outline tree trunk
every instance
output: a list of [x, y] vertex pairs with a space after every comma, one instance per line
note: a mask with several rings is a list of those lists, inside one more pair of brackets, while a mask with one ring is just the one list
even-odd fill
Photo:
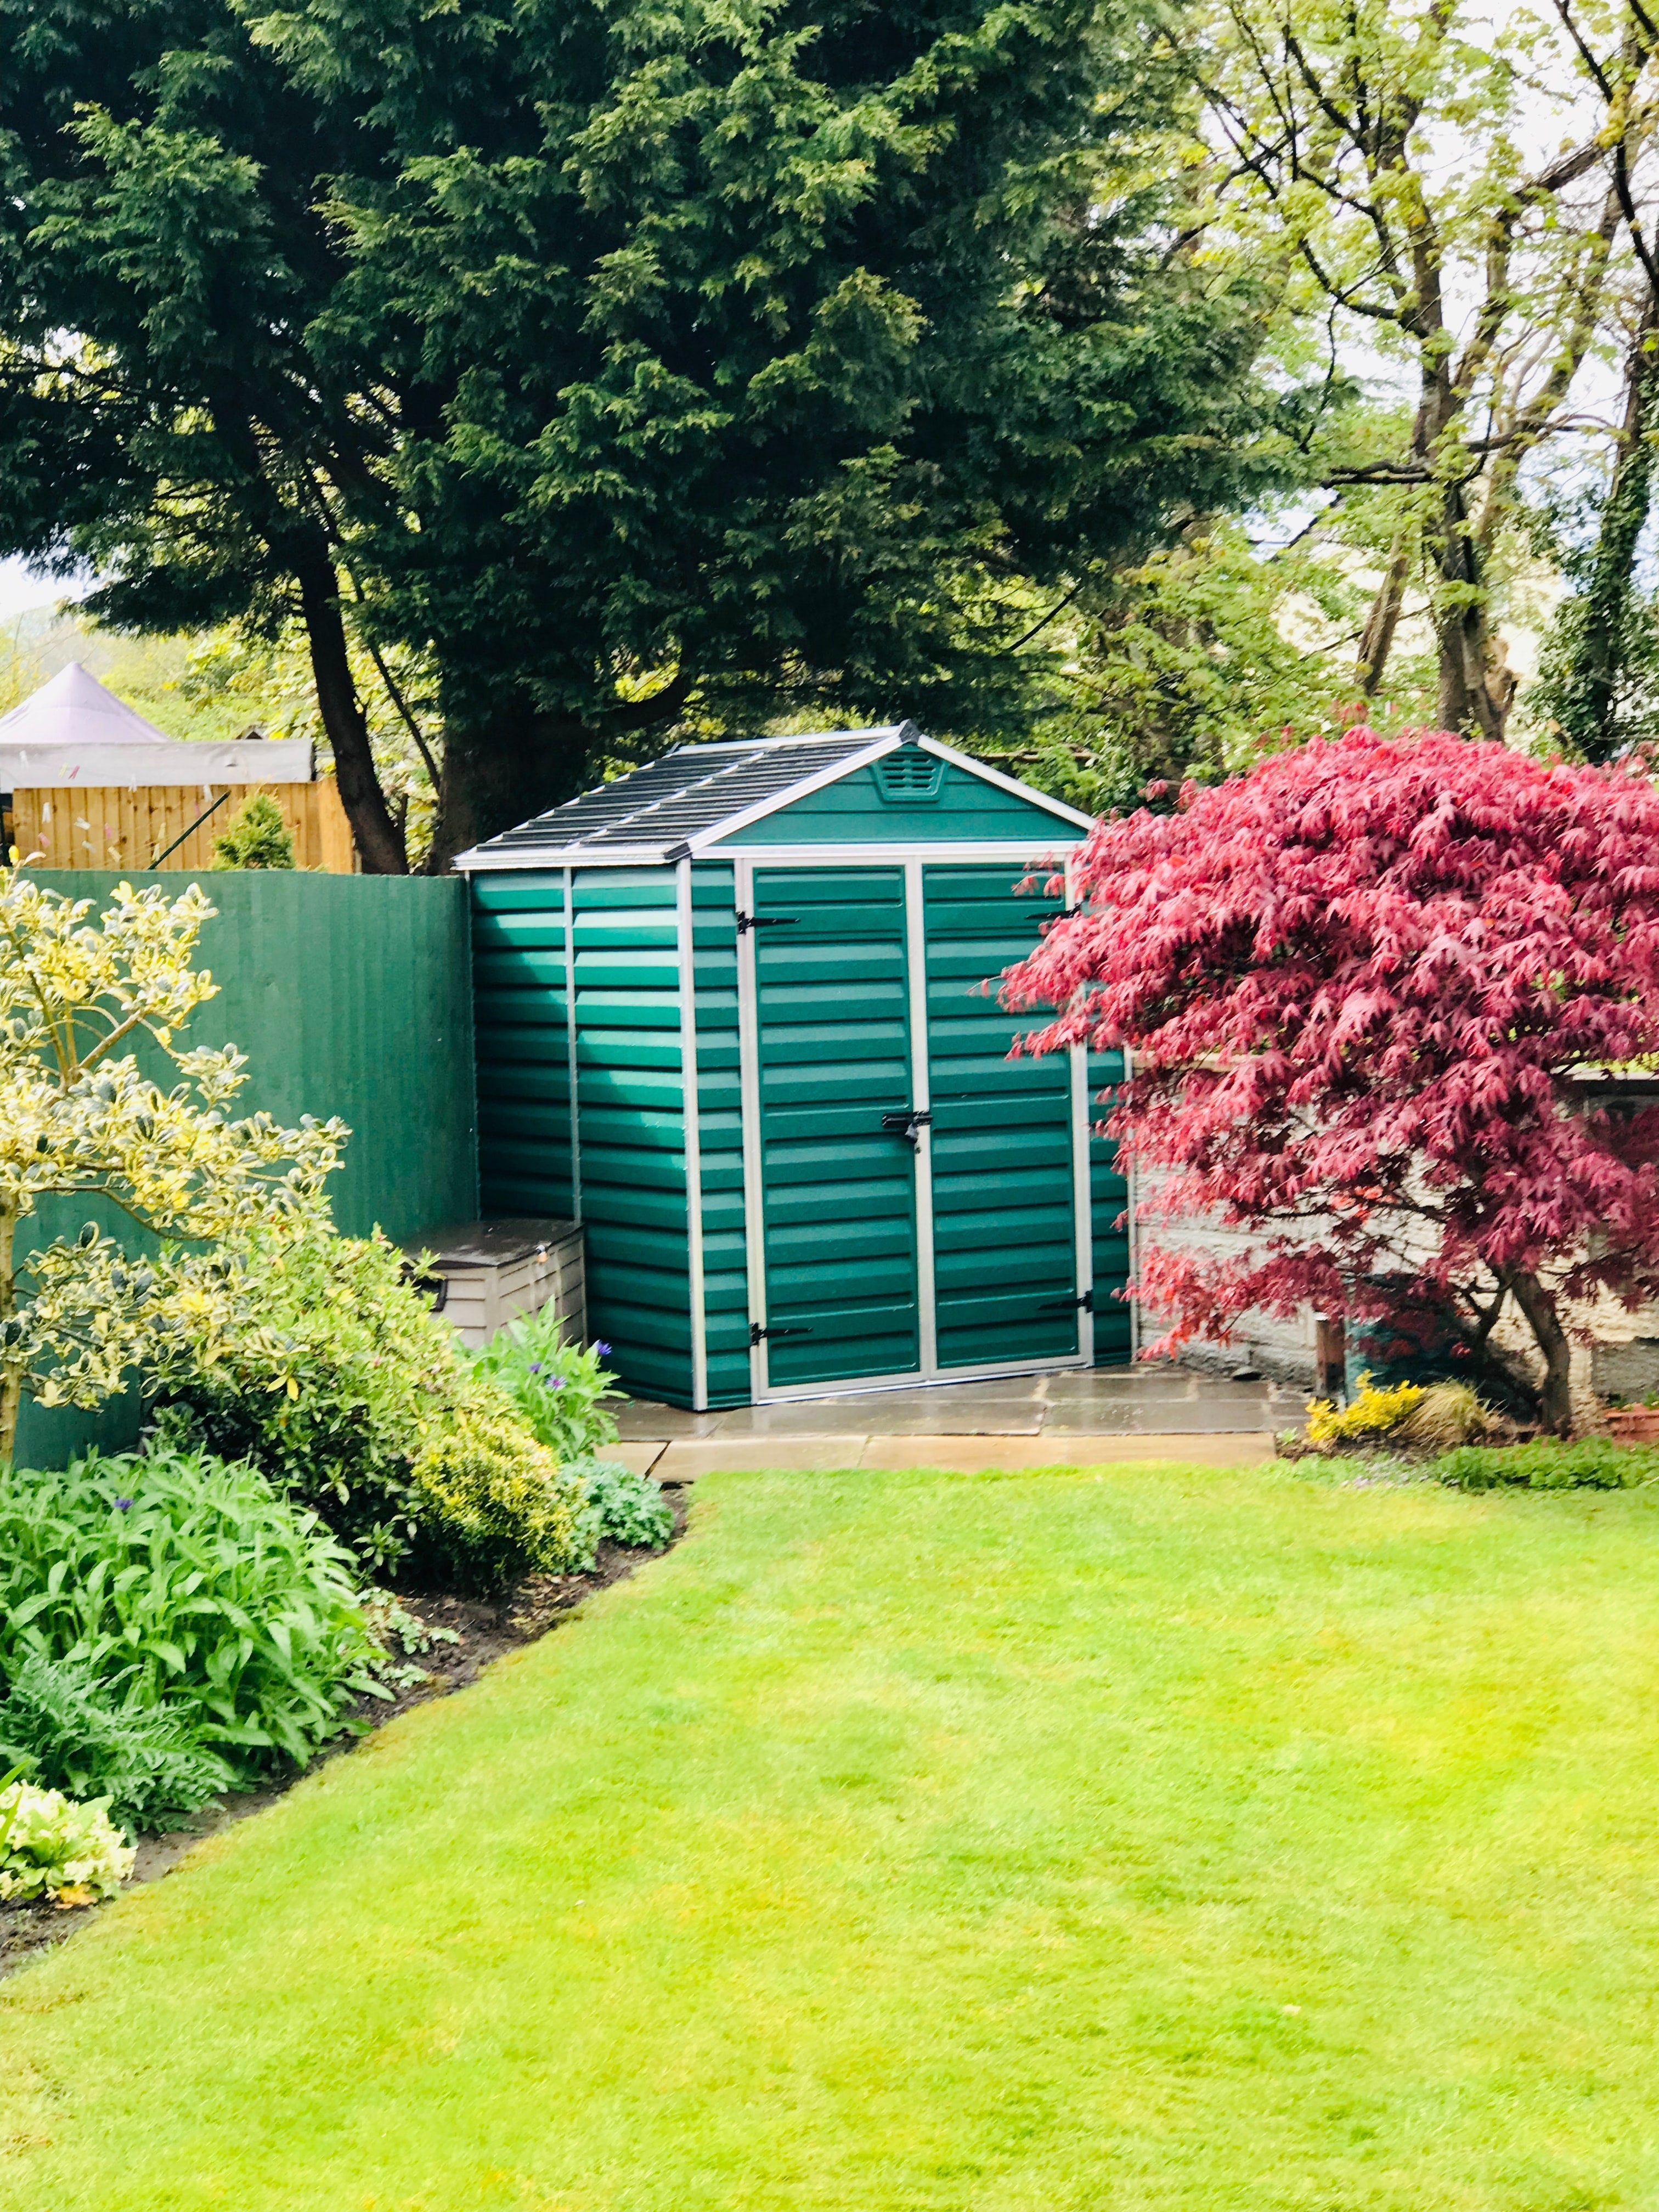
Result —
[[1518, 1272], [1504, 1279], [1529, 1326], [1545, 1363], [1545, 1378], [1540, 1406], [1541, 1425], [1552, 1434], [1565, 1437], [1571, 1432], [1571, 1407], [1570, 1387], [1571, 1350], [1553, 1297], [1534, 1274]]
[[1647, 520], [1653, 488], [1654, 453], [1649, 437], [1659, 425], [1659, 299], [1651, 295], [1627, 359], [1626, 408], [1613, 475], [1583, 590], [1573, 609], [1572, 653], [1557, 716], [1564, 735], [1588, 762], [1607, 763], [1621, 749], [1617, 715], [1620, 684], [1624, 674], [1638, 546]]
[[1380, 688], [1401, 616], [1410, 562], [1410, 547], [1404, 532], [1397, 539], [1371, 606], [1359, 643], [1354, 680], [1361, 697], [1370, 702]]
[[337, 785], [363, 873], [407, 874], [407, 853], [403, 836], [391, 812], [374, 765], [367, 723], [350, 671], [345, 631], [338, 601], [338, 581], [325, 542], [319, 535], [307, 538], [293, 553], [320, 713], [334, 757]]
[[1439, 716], [1443, 727], [1476, 738], [1503, 742], [1516, 683], [1507, 664], [1507, 650], [1489, 629], [1480, 554], [1462, 489], [1449, 488], [1443, 503], [1438, 551], [1443, 599], [1435, 617], [1439, 654]]
[[601, 743], [593, 730], [580, 723], [538, 714], [528, 696], [516, 690], [488, 699], [445, 700], [443, 775], [428, 870], [435, 873], [447, 870], [457, 853], [534, 817], [586, 789], [596, 767]]

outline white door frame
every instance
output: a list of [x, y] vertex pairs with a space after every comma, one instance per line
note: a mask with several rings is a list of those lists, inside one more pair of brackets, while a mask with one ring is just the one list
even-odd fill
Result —
[[[939, 1367], [930, 1124], [918, 1128], [915, 1164], [920, 1366], [909, 1373], [773, 1387], [768, 1364], [763, 1164], [762, 1152], [758, 1006], [755, 930], [739, 928], [737, 936], [738, 1019], [748, 1298], [751, 1334], [750, 1358], [751, 1403], [760, 1405], [892, 1391], [1087, 1368], [1093, 1361], [1093, 1322], [1089, 1306], [1079, 1307], [1077, 1354], [942, 1370]], [[756, 867], [898, 866], [904, 878], [913, 1107], [931, 1109], [923, 867], [1000, 860], [1004, 854], [948, 844], [938, 852], [884, 852], [879, 860], [862, 848], [854, 855], [815, 847], [808, 855], [793, 848], [781, 858], [767, 850], [732, 855], [736, 913], [753, 915]], [[1074, 1261], [1078, 1295], [1093, 1292], [1087, 1055], [1085, 1048], [1072, 1048], [1070, 1056], [1073, 1142]]]

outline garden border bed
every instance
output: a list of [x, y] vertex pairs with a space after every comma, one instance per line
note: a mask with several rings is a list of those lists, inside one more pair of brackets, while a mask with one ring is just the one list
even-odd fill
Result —
[[[302, 1780], [414, 1706], [468, 1688], [484, 1670], [510, 1652], [540, 1640], [587, 1598], [672, 1552], [685, 1534], [690, 1507], [683, 1486], [664, 1482], [662, 1493], [674, 1516], [673, 1534], [663, 1548], [625, 1547], [605, 1540], [597, 1547], [595, 1567], [589, 1572], [528, 1576], [496, 1600], [453, 1593], [420, 1594], [404, 1601], [428, 1629], [453, 1631], [459, 1641], [437, 1643], [419, 1658], [426, 1676], [394, 1690], [389, 1698], [359, 1697], [342, 1717], [360, 1728], [343, 1731], [301, 1769], [254, 1790], [223, 1793], [206, 1804], [187, 1826], [172, 1832], [139, 1835], [134, 1871], [126, 1887], [165, 1879], [205, 1838], [263, 1812]], [[45, 1900], [0, 1905], [0, 1980], [65, 1940], [114, 1902], [65, 1907]]]

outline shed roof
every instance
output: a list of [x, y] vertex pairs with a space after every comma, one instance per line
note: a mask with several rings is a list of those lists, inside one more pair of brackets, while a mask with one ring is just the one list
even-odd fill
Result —
[[908, 722], [850, 731], [678, 746], [657, 762], [623, 775], [457, 856], [460, 870], [512, 869], [611, 861], [647, 865], [685, 859], [906, 743], [921, 746], [1031, 802], [1079, 830], [1092, 827], [1089, 817], [933, 740]]

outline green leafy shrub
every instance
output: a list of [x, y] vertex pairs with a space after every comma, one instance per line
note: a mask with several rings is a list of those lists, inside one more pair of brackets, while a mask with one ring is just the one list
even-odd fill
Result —
[[1473, 1492], [1505, 1487], [1555, 1491], [1583, 1488], [1610, 1490], [1638, 1486], [1659, 1476], [1659, 1449], [1622, 1444], [1598, 1437], [1567, 1442], [1547, 1438], [1508, 1448], [1469, 1446], [1447, 1452], [1433, 1463], [1433, 1473], [1444, 1482]]
[[562, 1340], [561, 1324], [549, 1307], [537, 1315], [512, 1321], [471, 1357], [476, 1372], [487, 1376], [509, 1398], [539, 1441], [567, 1463], [591, 1459], [617, 1441], [617, 1425], [605, 1402], [622, 1395], [611, 1389], [616, 1376], [599, 1364], [609, 1346], [580, 1346]]
[[292, 870], [295, 867], [294, 840], [279, 805], [267, 793], [252, 793], [231, 818], [223, 833], [214, 839], [212, 869], [221, 871], [248, 869]]
[[0, 1767], [19, 1765], [30, 1782], [78, 1799], [105, 1802], [112, 1821], [129, 1831], [175, 1827], [216, 1793], [234, 1784], [235, 1773], [225, 1762], [195, 1741], [181, 1707], [128, 1702], [96, 1679], [84, 1662], [46, 1660], [36, 1655], [23, 1662], [0, 1706]]
[[362, 1240], [314, 1234], [294, 1240], [269, 1236], [250, 1241], [238, 1255], [242, 1289], [264, 1323], [234, 1338], [185, 1334], [161, 1371], [161, 1431], [233, 1458], [246, 1458], [320, 1514], [367, 1564], [418, 1580], [457, 1580], [488, 1588], [529, 1571], [564, 1571], [574, 1559], [581, 1494], [488, 1373], [467, 1360], [449, 1328], [408, 1283], [405, 1256], [382, 1235]]
[[114, 1895], [131, 1872], [136, 1853], [113, 1826], [102, 1803], [77, 1803], [58, 1791], [40, 1789], [24, 1779], [14, 1779], [0, 1790], [0, 1902], [27, 1901], [46, 1897], [65, 1903], [88, 1904]]
[[570, 1469], [581, 1479], [586, 1502], [582, 1522], [584, 1543], [581, 1565], [589, 1570], [594, 1565], [598, 1542], [605, 1540], [627, 1547], [659, 1549], [672, 1539], [674, 1517], [658, 1483], [616, 1462], [588, 1462]]
[[213, 1750], [238, 1778], [250, 1778], [282, 1756], [301, 1763], [340, 1728], [342, 1710], [356, 1692], [372, 1690], [377, 1653], [356, 1595], [355, 1564], [316, 1518], [281, 1497], [254, 1468], [162, 1449], [106, 1459], [93, 1453], [63, 1471], [0, 1473], [0, 1672], [14, 1698], [31, 1660], [70, 1662], [125, 1707], [163, 1707], [181, 1720], [191, 1741]]

